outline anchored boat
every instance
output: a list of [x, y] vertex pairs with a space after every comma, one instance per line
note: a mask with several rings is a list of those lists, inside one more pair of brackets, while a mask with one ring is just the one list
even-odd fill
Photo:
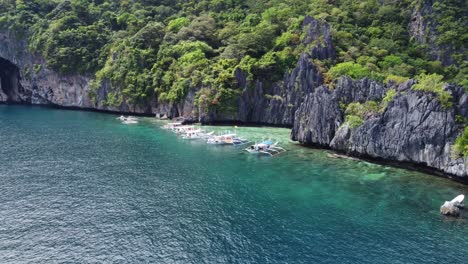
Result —
[[164, 129], [173, 130], [177, 127], [184, 125], [181, 123], [183, 122], [172, 122], [174, 123], [169, 123], [163, 126]]
[[136, 117], [130, 116], [126, 117], [122, 115], [116, 119], [119, 119], [124, 124], [136, 124], [138, 123], [138, 119]]
[[182, 137], [184, 139], [207, 139], [213, 135], [215, 133], [213, 132], [206, 133], [202, 130], [198, 129], [197, 130], [189, 131], [185, 133]]
[[269, 141], [264, 141], [260, 143], [255, 144], [245, 149], [248, 152], [252, 154], [263, 154], [271, 156], [273, 156], [277, 155], [286, 151], [284, 148], [277, 146], [278, 142], [274, 143], [273, 142], [268, 140]]
[[190, 125], [191, 126], [178, 126], [173, 129], [174, 132], [178, 134], [184, 134], [190, 132], [200, 130], [194, 126]]
[[225, 134], [223, 135], [213, 136], [207, 140], [207, 144], [220, 145], [224, 145], [231, 144], [231, 143], [236, 135], [234, 134]]
[[223, 134], [225, 135], [213, 136], [207, 140], [208, 145], [209, 144], [220, 145], [233, 145], [238, 146], [243, 145], [248, 143], [250, 142], [246, 139], [242, 138], [236, 136], [236, 134]]

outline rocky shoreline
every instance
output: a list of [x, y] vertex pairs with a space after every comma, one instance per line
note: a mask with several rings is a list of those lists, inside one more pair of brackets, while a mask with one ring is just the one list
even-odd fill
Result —
[[[432, 173], [466, 182], [468, 178], [468, 159], [454, 156], [452, 152], [452, 146], [463, 128], [464, 124], [458, 120], [468, 120], [468, 94], [460, 87], [447, 84], [444, 89], [451, 92], [453, 106], [445, 109], [434, 94], [413, 90], [414, 80], [409, 80], [401, 84], [391, 82], [384, 84], [367, 78], [356, 80], [346, 77], [342, 77], [332, 84], [326, 84], [318, 67], [313, 63], [314, 59], [333, 59], [335, 55], [329, 26], [311, 17], [306, 17], [302, 26], [306, 34], [303, 44], [311, 48], [302, 53], [295, 68], [284, 74], [283, 80], [272, 83], [262, 80], [248, 80], [247, 75], [238, 68], [234, 74], [240, 95], [237, 101], [237, 112], [224, 113], [198, 106], [194, 103], [195, 93], [202, 87], [193, 87], [182, 101], [176, 104], [158, 102], [157, 98], [153, 98], [143, 105], [129, 105], [125, 100], [118, 106], [109, 106], [105, 105], [109, 87], [104, 82], [98, 90], [95, 99], [90, 98], [90, 77], [78, 75], [63, 76], [48, 68], [43, 58], [27, 52], [27, 42], [16, 39], [11, 32], [0, 32], [0, 60], [2, 85], [0, 87], [0, 102], [50, 106], [55, 107], [125, 114], [153, 116], [157, 114], [171, 118], [181, 116], [190, 122], [256, 124], [292, 128], [291, 138], [304, 145], [331, 149], [350, 156], [398, 164], [408, 167], [407, 164]], [[387, 104], [376, 111], [371, 111], [362, 118], [362, 123], [355, 127], [350, 126], [346, 119], [346, 106], [355, 103], [364, 104], [370, 101], [380, 105], [390, 89], [396, 93]]]

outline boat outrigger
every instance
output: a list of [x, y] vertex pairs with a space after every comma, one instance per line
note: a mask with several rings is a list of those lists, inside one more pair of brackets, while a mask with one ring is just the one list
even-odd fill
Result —
[[248, 152], [254, 154], [263, 154], [271, 156], [274, 156], [286, 151], [284, 148], [277, 146], [278, 142], [274, 143], [272, 141], [268, 140], [269, 141], [264, 141], [260, 143], [257, 143], [245, 149]]
[[240, 146], [250, 143], [250, 141], [246, 139], [237, 137], [236, 137], [229, 143], [236, 146]]
[[[238, 136], [230, 131], [225, 131], [220, 134], [215, 135], [213, 131], [208, 133], [199, 126], [189, 125], [183, 125], [183, 121], [176, 120], [175, 122], [166, 124], [163, 128], [168, 129], [177, 134], [184, 140], [193, 140], [197, 139], [201, 140], [205, 140], [207, 144], [216, 145], [220, 145], [243, 146], [253, 142], [249, 140]], [[274, 156], [286, 151], [284, 148], [278, 146], [278, 142], [274, 143], [270, 140], [265, 140], [259, 143], [256, 143], [245, 149], [248, 152], [252, 154], [262, 154], [270, 156]]]

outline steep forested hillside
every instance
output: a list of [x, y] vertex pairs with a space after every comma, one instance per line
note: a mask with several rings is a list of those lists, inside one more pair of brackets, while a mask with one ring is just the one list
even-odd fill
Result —
[[117, 105], [124, 99], [132, 104], [140, 104], [157, 97], [159, 101], [178, 102], [190, 89], [206, 87], [197, 93], [196, 101], [219, 107], [227, 106], [238, 93], [233, 87], [235, 69], [239, 68], [248, 73], [248, 78], [272, 82], [281, 78], [285, 72], [294, 67], [301, 52], [308, 50], [303, 39], [305, 35], [300, 26], [305, 16], [310, 15], [331, 25], [336, 54], [333, 59], [314, 60], [328, 84], [341, 75], [348, 75], [353, 78], [368, 77], [379, 81], [392, 80], [400, 82], [412, 77], [428, 78], [424, 73], [438, 74], [447, 82], [455, 82], [468, 87], [468, 66], [466, 48], [468, 41], [467, 7], [465, 0], [400, 0], [308, 0], [193, 0], [189, 1], [175, 0], [70, 0], [66, 1], [30, 0], [2, 0], [0, 4], [0, 28], [13, 30], [19, 37], [27, 37], [30, 51], [42, 55], [50, 67], [64, 74], [78, 73], [92, 76], [95, 89], [104, 81], [110, 81], [112, 90], [107, 99], [107, 105]]

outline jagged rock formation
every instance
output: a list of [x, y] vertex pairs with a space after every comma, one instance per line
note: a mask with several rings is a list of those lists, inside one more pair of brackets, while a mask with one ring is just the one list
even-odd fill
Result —
[[0, 95], [0, 101], [21, 103], [59, 105], [61, 106], [89, 108], [93, 107], [88, 95], [89, 82], [89, 78], [77, 75], [69, 76], [62, 76], [44, 66], [45, 62], [43, 59], [27, 52], [27, 42], [19, 40], [15, 38], [14, 34], [8, 32], [0, 33], [0, 71], [3, 73], [2, 80], [4, 80], [7, 74], [11, 80], [7, 84], [2, 81], [2, 92], [4, 96]]
[[[468, 119], [468, 94], [458, 87], [450, 86], [445, 87], [453, 94], [454, 108], [444, 109], [434, 95], [412, 90], [413, 80], [400, 85], [386, 85], [367, 79], [353, 80], [348, 77], [341, 77], [332, 88], [324, 84], [323, 76], [312, 60], [333, 58], [335, 55], [329, 26], [310, 17], [305, 17], [303, 24], [305, 33], [304, 43], [308, 48], [308, 52], [302, 53], [295, 68], [284, 74], [283, 80], [272, 83], [262, 80], [249, 81], [246, 73], [239, 69], [235, 73], [236, 82], [241, 93], [237, 103], [237, 111], [229, 114], [210, 111], [201, 111], [194, 105], [196, 89], [189, 91], [184, 100], [176, 104], [158, 103], [155, 97], [143, 106], [133, 106], [123, 101], [118, 107], [111, 107], [104, 104], [110, 92], [110, 86], [104, 82], [97, 91], [95, 103], [90, 98], [90, 78], [81, 75], [63, 76], [47, 68], [44, 59], [27, 52], [26, 43], [18, 40], [10, 33], [0, 33], [0, 101], [21, 103], [53, 105], [114, 111], [165, 115], [169, 117], [183, 116], [190, 120], [208, 122], [225, 121], [230, 120], [293, 127], [291, 138], [307, 145], [314, 145], [333, 149], [352, 155], [421, 165], [451, 175], [467, 178], [467, 159], [452, 157], [451, 148], [463, 125], [457, 122], [457, 115]], [[361, 126], [352, 129], [346, 122], [343, 106], [353, 102], [381, 101], [390, 87], [396, 89], [399, 93], [388, 105], [384, 111], [368, 115]]]
[[294, 113], [301, 104], [307, 94], [311, 92], [317, 87], [323, 84], [323, 77], [321, 73], [313, 62], [314, 59], [333, 59], [335, 55], [335, 51], [333, 46], [330, 26], [307, 15], [302, 24], [302, 29], [306, 33], [302, 44], [308, 48], [307, 52], [303, 52], [300, 56], [295, 68], [290, 71], [285, 73], [281, 81], [271, 83], [269, 80], [248, 80], [248, 74], [238, 68], [234, 73], [234, 76], [237, 84], [237, 88], [241, 90], [241, 95], [237, 102], [237, 113], [219, 113], [213, 110], [207, 111], [202, 110], [198, 111], [193, 111], [194, 109], [188, 106], [193, 104], [194, 94], [189, 94], [183, 102], [172, 106], [168, 108], [161, 108], [161, 115], [165, 115], [171, 117], [175, 113], [182, 115], [190, 120], [206, 122], [227, 121], [239, 121], [247, 123], [255, 123], [291, 127], [294, 121]]
[[[410, 35], [419, 43], [428, 46], [430, 55], [432, 59], [441, 61], [443, 65], [447, 66], [454, 64], [454, 59], [451, 55], [457, 52], [460, 54], [466, 54], [464, 46], [456, 47], [451, 43], [447, 43], [441, 44], [437, 42], [439, 36], [437, 20], [435, 17], [438, 13], [433, 10], [433, 5], [438, 4], [436, 0], [423, 0], [413, 8], [409, 24], [408, 26]], [[465, 16], [468, 15], [468, 11], [464, 10], [463, 12]]]
[[460, 216], [461, 211], [460, 208], [453, 204], [449, 202], [445, 202], [441, 207], [440, 209], [440, 213], [443, 215], [448, 216], [452, 216], [456, 217]]
[[409, 81], [397, 87], [398, 95], [391, 101], [383, 112], [370, 115], [361, 126], [352, 129], [345, 121], [345, 113], [340, 104], [348, 104], [352, 102], [364, 102], [369, 100], [380, 101], [389, 87], [366, 79], [354, 81], [344, 76], [338, 82], [334, 92], [326, 86], [319, 87], [315, 92], [308, 95], [305, 101], [296, 112], [296, 118], [292, 132], [292, 138], [304, 144], [317, 145], [334, 149], [355, 156], [382, 159], [390, 161], [416, 164], [436, 169], [448, 174], [464, 177], [468, 176], [467, 159], [454, 157], [450, 149], [463, 126], [456, 121], [456, 115], [467, 117], [468, 95], [459, 87], [449, 86], [445, 87], [452, 92], [455, 107], [445, 110], [435, 96], [410, 89], [415, 81]]
[[239, 100], [239, 111], [238, 120], [245, 122], [262, 123], [286, 126], [291, 126], [294, 122], [295, 112], [302, 102], [307, 94], [311, 92], [317, 87], [323, 84], [323, 77], [317, 68], [313, 63], [313, 59], [332, 59], [335, 55], [330, 28], [328, 24], [322, 23], [311, 17], [306, 17], [302, 25], [303, 29], [306, 33], [303, 44], [310, 47], [310, 50], [301, 54], [296, 67], [290, 72], [285, 74], [282, 81], [275, 83], [268, 87], [265, 83], [260, 80], [256, 80], [252, 86], [247, 80], [247, 75], [238, 69], [235, 74], [236, 80], [243, 92]]
[[461, 215], [461, 210], [464, 209], [464, 195], [460, 195], [456, 197], [451, 201], [445, 201], [443, 205], [441, 206], [440, 211], [441, 214], [447, 216], [453, 216], [457, 217]]
[[321, 86], [313, 93], [308, 94], [304, 102], [297, 111], [292, 133], [292, 139], [304, 143], [328, 147], [340, 125], [344, 123], [344, 111], [339, 104], [348, 104], [352, 102], [364, 102], [370, 100], [381, 100], [385, 93], [385, 89], [382, 85], [368, 79], [364, 79], [355, 81], [348, 77], [344, 77], [338, 80], [334, 91], [331, 91], [328, 86]]

